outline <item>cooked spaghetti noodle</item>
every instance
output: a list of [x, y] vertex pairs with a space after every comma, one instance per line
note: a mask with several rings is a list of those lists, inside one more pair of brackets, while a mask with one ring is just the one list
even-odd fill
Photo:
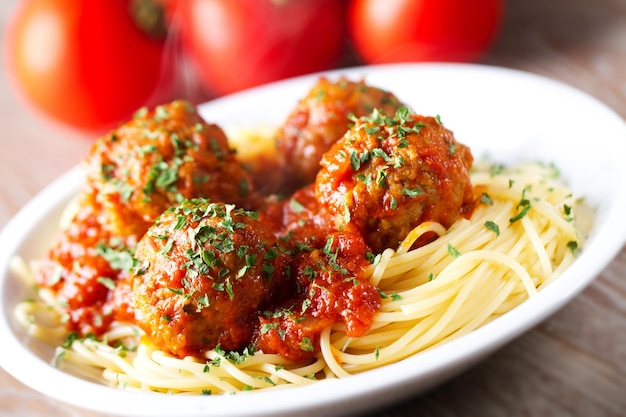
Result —
[[[154, 391], [175, 394], [219, 394], [261, 389], [273, 389], [309, 384], [321, 379], [344, 377], [395, 362], [464, 335], [508, 312], [555, 279], [574, 261], [577, 251], [583, 247], [584, 227], [579, 227], [591, 217], [586, 208], [560, 180], [554, 167], [531, 163], [507, 168], [497, 165], [475, 164], [471, 176], [472, 184], [482, 197], [469, 219], [460, 218], [447, 230], [437, 223], [427, 222], [414, 229], [396, 250], [386, 249], [368, 271], [369, 281], [378, 287], [382, 297], [381, 309], [365, 336], [351, 338], [346, 335], [345, 326], [338, 323], [321, 332], [320, 353], [311, 361], [296, 363], [276, 354], [248, 351], [242, 353], [224, 352], [218, 348], [209, 350], [204, 361], [189, 357], [182, 359], [171, 357], [156, 349], [136, 326], [118, 323], [100, 340], [85, 338], [64, 342], [67, 333], [63, 323], [64, 309], [56, 305], [50, 290], [39, 290], [37, 300], [19, 303], [14, 314], [30, 334], [58, 347], [53, 361], [57, 367], [73, 374], [123, 389]], [[434, 233], [440, 237], [430, 243], [412, 250], [412, 243], [425, 233]], [[25, 262], [16, 261], [14, 270], [26, 279], [31, 275]]]

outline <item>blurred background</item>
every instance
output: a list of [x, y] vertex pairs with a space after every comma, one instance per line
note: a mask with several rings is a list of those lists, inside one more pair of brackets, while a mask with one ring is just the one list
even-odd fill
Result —
[[10, 204], [0, 206], [0, 225], [4, 224], [13, 212], [35, 191], [77, 162], [85, 153], [91, 141], [132, 114], [138, 107], [184, 97], [196, 103], [261, 83], [308, 72], [365, 64], [402, 61], [450, 61], [473, 62], [517, 68], [550, 76], [573, 85], [596, 96], [623, 115], [625, 88], [622, 74], [626, 73], [626, 46], [625, 3], [620, 0], [600, 0], [591, 5], [586, 0], [389, 0], [212, 0], [92, 0], [3, 0], [0, 4], [0, 21], [2, 33], [2, 64], [0, 68], [0, 99], [3, 133], [0, 139], [7, 159], [0, 168], [2, 183], [21, 182], [22, 187], [2, 187], [0, 194]]
[[[568, 83], [598, 98], [626, 117], [626, 3], [622, 0], [333, 0], [4, 0], [0, 1], [0, 30], [2, 34], [2, 63], [0, 70], [0, 225], [1, 229], [26, 201], [55, 178], [79, 162], [97, 137], [130, 117], [137, 108], [181, 97], [198, 103], [270, 81], [321, 70], [389, 62], [418, 61], [470, 62], [514, 68], [541, 74]], [[545, 323], [509, 345], [487, 361], [432, 392], [373, 414], [390, 416], [411, 415], [530, 415], [617, 416], [626, 411], [623, 389], [626, 385], [626, 290], [610, 270], [585, 293]], [[25, 387], [0, 369], [0, 415], [93, 415], [49, 400]], [[623, 292], [609, 303], [599, 294], [617, 289]], [[551, 366], [537, 372], [538, 359]]]

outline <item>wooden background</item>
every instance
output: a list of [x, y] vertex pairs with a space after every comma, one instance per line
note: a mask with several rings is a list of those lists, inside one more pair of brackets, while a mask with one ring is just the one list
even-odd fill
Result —
[[[371, 412], [371, 417], [422, 416], [566, 416], [596, 417], [626, 415], [626, 249], [619, 255], [591, 286], [572, 302], [549, 319], [465, 373], [439, 387], [401, 403]], [[484, 60], [486, 64], [505, 66], [542, 74], [566, 82], [595, 96], [617, 111], [622, 117], [626, 116], [626, 0], [508, 0], [505, 26], [499, 40]], [[27, 200], [52, 180], [76, 164], [87, 152], [89, 141], [77, 134], [52, 128], [37, 118], [18, 102], [10, 90], [3, 67], [0, 71], [0, 229]], [[27, 388], [0, 369], [0, 416], [68, 416], [105, 417], [53, 401]], [[15, 0], [1, 0], [0, 5], [0, 30], [4, 30], [6, 20]]]

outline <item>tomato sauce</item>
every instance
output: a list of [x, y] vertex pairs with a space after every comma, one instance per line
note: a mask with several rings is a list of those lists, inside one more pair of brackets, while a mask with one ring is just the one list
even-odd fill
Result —
[[127, 317], [124, 313], [126, 300], [116, 296], [119, 279], [126, 275], [124, 261], [133, 262], [128, 247], [134, 246], [134, 239], [130, 238], [125, 241], [114, 237], [103, 229], [98, 219], [101, 208], [92, 193], [86, 193], [79, 203], [78, 211], [67, 228], [61, 231], [41, 263], [35, 278], [38, 285], [53, 291], [61, 305], [66, 307], [68, 313], [67, 322], [68, 330], [84, 335], [90, 334], [101, 335], [118, 316]]
[[318, 351], [319, 335], [323, 329], [337, 322], [344, 323], [348, 336], [355, 337], [363, 335], [370, 327], [376, 313], [380, 307], [380, 296], [376, 287], [367, 281], [365, 272], [370, 263], [366, 256], [367, 248], [363, 239], [357, 235], [340, 232], [335, 232], [325, 237], [326, 242], [322, 248], [310, 249], [295, 256], [293, 262], [294, 274], [298, 284], [298, 291], [279, 308], [265, 313], [260, 319], [261, 323], [256, 339], [257, 346], [265, 352], [275, 352], [294, 360], [302, 360], [314, 356]]

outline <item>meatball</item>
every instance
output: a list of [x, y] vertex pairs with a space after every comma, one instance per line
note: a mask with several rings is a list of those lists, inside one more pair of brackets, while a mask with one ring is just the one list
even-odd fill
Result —
[[315, 193], [320, 205], [333, 214], [336, 228], [360, 233], [374, 251], [379, 252], [389, 247], [395, 248], [413, 228], [425, 221], [435, 221], [448, 228], [472, 203], [473, 196], [469, 173], [473, 159], [469, 148], [455, 140], [453, 133], [442, 125], [439, 118], [427, 117], [412, 113], [404, 107], [391, 116], [375, 110], [370, 116], [361, 118], [323, 157], [321, 163], [322, 167], [315, 181]]
[[152, 110], [142, 109], [129, 121], [96, 142], [85, 161], [87, 181], [97, 194], [104, 211], [103, 226], [116, 236], [142, 235], [156, 217], [169, 207], [187, 198], [205, 197], [215, 201], [231, 203], [246, 208], [253, 188], [248, 174], [236, 159], [221, 128], [205, 122], [190, 103], [183, 101], [175, 101], [169, 104], [158, 106]]
[[205, 351], [219, 345], [224, 350], [240, 350], [248, 345], [258, 324], [258, 314], [270, 301], [279, 300], [288, 292], [288, 257], [278, 245], [273, 233], [257, 220], [255, 214], [227, 204], [211, 203], [204, 199], [195, 199], [166, 210], [138, 243], [135, 256], [140, 266], [133, 277], [131, 300], [137, 323], [157, 347], [177, 357], [192, 356], [201, 357]]
[[281, 186], [281, 191], [288, 195], [295, 189], [314, 182], [322, 155], [337, 141], [342, 137], [352, 123], [349, 116], [354, 115], [358, 117], [370, 114], [374, 108], [378, 108], [392, 115], [402, 104], [392, 93], [368, 85], [363, 81], [354, 82], [342, 77], [335, 83], [322, 76], [308, 93], [297, 104], [279, 130], [277, 142], [279, 165], [288, 175], [281, 176], [284, 182]]

